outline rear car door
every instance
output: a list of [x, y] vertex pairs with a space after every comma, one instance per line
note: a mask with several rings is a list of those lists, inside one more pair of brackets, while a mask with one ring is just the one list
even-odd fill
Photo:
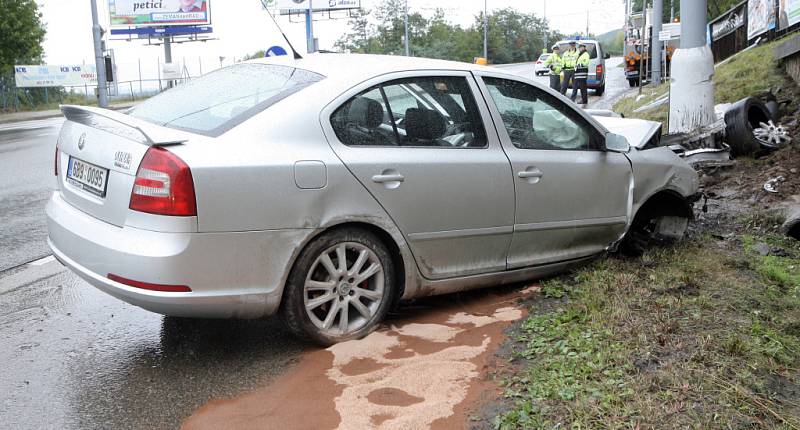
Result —
[[480, 83], [495, 119], [502, 144], [511, 162], [516, 188], [516, 213], [513, 239], [508, 258], [508, 265], [510, 269], [581, 258], [601, 252], [623, 235], [628, 221], [633, 183], [632, 168], [625, 154], [604, 151], [604, 135], [574, 108], [549, 91], [513, 78], [492, 76], [483, 72]]
[[486, 104], [474, 95], [479, 93], [474, 79], [470, 73], [453, 71], [427, 72], [396, 73], [369, 81], [344, 94], [322, 112], [322, 122], [332, 148], [348, 168], [383, 207], [404, 235], [424, 277], [436, 279], [506, 270], [506, 254], [512, 238], [514, 216], [514, 193], [509, 164], [494, 129], [484, 125], [492, 122]]

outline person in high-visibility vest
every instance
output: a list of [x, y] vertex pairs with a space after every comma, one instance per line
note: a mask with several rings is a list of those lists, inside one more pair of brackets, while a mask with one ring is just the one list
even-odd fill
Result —
[[575, 71], [575, 67], [577, 62], [578, 54], [576, 50], [576, 42], [570, 42], [570, 49], [562, 55], [563, 65], [563, 76], [561, 84], [561, 93], [566, 95], [567, 89], [571, 87]]
[[588, 96], [587, 83], [590, 60], [590, 56], [585, 45], [581, 44], [579, 48], [579, 54], [576, 61], [574, 78], [573, 89], [571, 96], [571, 100], [575, 102], [578, 91], [580, 90], [582, 99], [581, 104], [585, 105], [588, 104]]
[[556, 91], [561, 91], [561, 74], [563, 66], [563, 60], [560, 54], [560, 49], [558, 45], [552, 46], [552, 54], [545, 60], [544, 65], [550, 69], [550, 87]]

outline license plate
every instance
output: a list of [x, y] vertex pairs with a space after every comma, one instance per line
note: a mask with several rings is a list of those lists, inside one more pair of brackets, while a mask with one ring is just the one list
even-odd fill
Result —
[[67, 173], [67, 181], [72, 185], [94, 195], [105, 198], [107, 181], [109, 170], [75, 158], [70, 156]]

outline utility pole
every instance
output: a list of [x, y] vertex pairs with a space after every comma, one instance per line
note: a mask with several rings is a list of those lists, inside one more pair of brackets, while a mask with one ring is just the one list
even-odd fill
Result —
[[652, 38], [650, 60], [652, 73], [651, 78], [652, 85], [658, 87], [661, 83], [661, 49], [663, 44], [659, 35], [662, 29], [663, 13], [663, 0], [654, 0], [653, 7], [653, 11]]
[[587, 9], [586, 24], [586, 34], [585, 32], [587, 39], [589, 36], [589, 15], [590, 13]]
[[405, 52], [405, 56], [410, 57], [409, 32], [409, 27], [408, 4], [408, 0], [405, 1], [404, 18], [404, 32]]
[[308, 0], [308, 8], [306, 12], [306, 26], [307, 48], [307, 52], [312, 53], [316, 52], [316, 44], [314, 39], [313, 22], [313, 13], [312, 0]]
[[712, 124], [715, 120], [714, 103], [714, 85], [712, 80], [714, 75], [713, 55], [706, 39], [706, 24], [707, 0], [681, 0], [680, 6], [681, 18], [681, 40], [680, 47], [672, 57], [672, 68], [669, 128], [670, 134], [692, 132], [701, 127]]
[[[171, 37], [170, 34], [169, 35], [164, 36], [164, 45], [165, 63], [172, 65]], [[167, 82], [167, 87], [172, 89], [173, 85], [173, 80], [169, 79]]]
[[484, 58], [488, 61], [488, 29], [489, 25], [488, 10], [488, 0], [485, 0], [484, 15], [484, 41], [483, 52]]
[[545, 52], [549, 52], [549, 25], [547, 21], [547, 0], [543, 0], [544, 5], [543, 10], [543, 17], [545, 25], [544, 42], [544, 46]]
[[99, 24], [96, 0], [91, 0], [91, 9], [93, 25], [92, 27], [98, 84], [98, 106], [102, 108], [108, 107], [108, 98], [107, 81], [105, 65], [105, 61], [102, 44], [102, 30]]

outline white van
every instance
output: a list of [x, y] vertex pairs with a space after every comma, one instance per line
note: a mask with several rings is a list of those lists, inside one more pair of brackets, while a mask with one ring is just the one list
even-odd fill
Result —
[[576, 45], [583, 44], [587, 47], [587, 51], [590, 55], [589, 73], [587, 83], [587, 88], [595, 90], [598, 96], [603, 94], [605, 90], [606, 78], [606, 69], [605, 60], [611, 57], [609, 54], [605, 53], [600, 42], [593, 40], [565, 39], [557, 43], [561, 51], [562, 55], [569, 49], [571, 43], [575, 41]]

